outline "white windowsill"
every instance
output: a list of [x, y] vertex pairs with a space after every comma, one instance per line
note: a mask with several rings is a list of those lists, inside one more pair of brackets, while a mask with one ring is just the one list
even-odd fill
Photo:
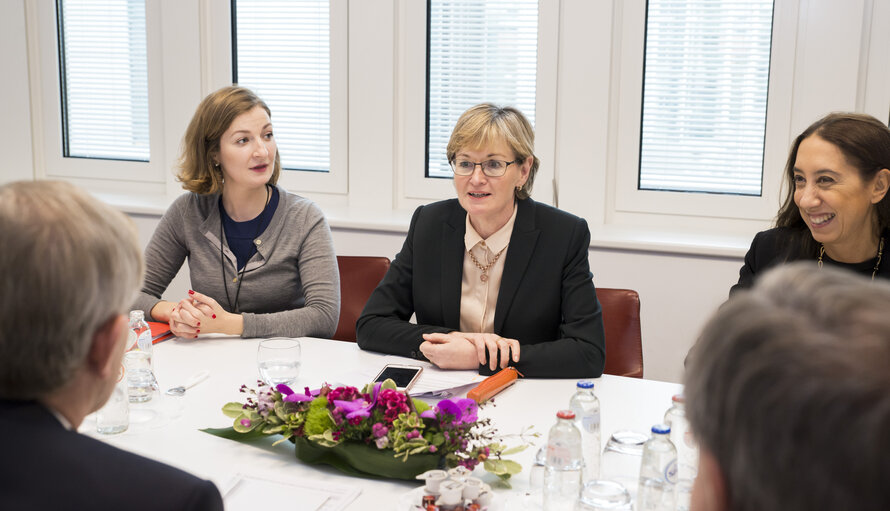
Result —
[[[696, 234], [633, 227], [596, 226], [591, 225], [591, 249], [629, 250], [644, 252], [735, 258], [742, 258], [750, 247], [751, 237], [727, 235]], [[404, 210], [374, 211], [344, 207], [325, 207], [324, 211], [332, 230], [343, 229], [399, 233], [407, 233], [413, 211]], [[171, 202], [167, 197], [94, 192], [96, 197], [128, 214], [162, 216]]]

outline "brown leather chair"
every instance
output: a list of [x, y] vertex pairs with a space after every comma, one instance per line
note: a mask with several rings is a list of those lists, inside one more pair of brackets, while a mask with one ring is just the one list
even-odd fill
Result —
[[643, 360], [641, 336], [639, 295], [636, 291], [624, 289], [596, 288], [596, 294], [602, 308], [606, 350], [605, 374], [643, 378]]
[[390, 266], [390, 261], [387, 257], [365, 256], [337, 256], [340, 276], [340, 283], [341, 305], [338, 325], [332, 339], [345, 341], [356, 342], [356, 336], [355, 325], [369, 297], [386, 273]]

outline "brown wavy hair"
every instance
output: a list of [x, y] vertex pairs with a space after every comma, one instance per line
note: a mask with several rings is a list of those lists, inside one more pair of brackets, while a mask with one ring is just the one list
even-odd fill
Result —
[[465, 148], [478, 147], [503, 139], [514, 153], [516, 159], [524, 162], [530, 155], [534, 158], [526, 181], [521, 188], [514, 191], [516, 199], [521, 200], [530, 197], [533, 184], [540, 162], [534, 154], [534, 131], [528, 120], [518, 109], [508, 106], [500, 107], [490, 103], [483, 103], [470, 108], [461, 115], [454, 127], [446, 149], [446, 155], [449, 162], [453, 162], [458, 151]]
[[[886, 168], [890, 169], [890, 128], [879, 120], [867, 114], [840, 112], [835, 112], [827, 115], [812, 124], [794, 140], [785, 167], [785, 185], [788, 189], [783, 204], [776, 217], [776, 227], [784, 227], [792, 231], [788, 244], [789, 257], [812, 255], [818, 252], [818, 244], [813, 238], [794, 201], [794, 167], [800, 145], [805, 138], [815, 135], [837, 147], [844, 156], [847, 163], [857, 168], [863, 181], [869, 182], [879, 170]], [[873, 207], [877, 220], [878, 235], [890, 227], [890, 192]]]
[[[221, 193], [223, 186], [222, 170], [214, 166], [214, 157], [219, 153], [221, 137], [231, 125], [235, 118], [259, 106], [271, 117], [271, 111], [264, 101], [249, 89], [234, 85], [222, 88], [210, 94], [202, 100], [191, 120], [182, 141], [177, 177], [183, 184], [183, 188], [191, 192], [202, 194]], [[276, 184], [281, 170], [280, 156], [276, 149], [273, 171], [268, 184]]]

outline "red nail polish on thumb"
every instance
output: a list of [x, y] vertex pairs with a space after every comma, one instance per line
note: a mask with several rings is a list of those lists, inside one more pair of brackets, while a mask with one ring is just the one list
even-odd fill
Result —
[[189, 290], [188, 292], [191, 296], [192, 294], [193, 296], [194, 292], [193, 290]]
[[216, 319], [217, 316], [214, 314], [212, 314], [212, 319]]

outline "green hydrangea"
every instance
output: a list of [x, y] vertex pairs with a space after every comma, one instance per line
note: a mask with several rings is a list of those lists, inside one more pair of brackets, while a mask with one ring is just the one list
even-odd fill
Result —
[[307, 436], [321, 434], [330, 429], [334, 428], [335, 424], [327, 407], [328, 401], [326, 397], [320, 396], [315, 399], [310, 403], [304, 426], [304, 432]]

